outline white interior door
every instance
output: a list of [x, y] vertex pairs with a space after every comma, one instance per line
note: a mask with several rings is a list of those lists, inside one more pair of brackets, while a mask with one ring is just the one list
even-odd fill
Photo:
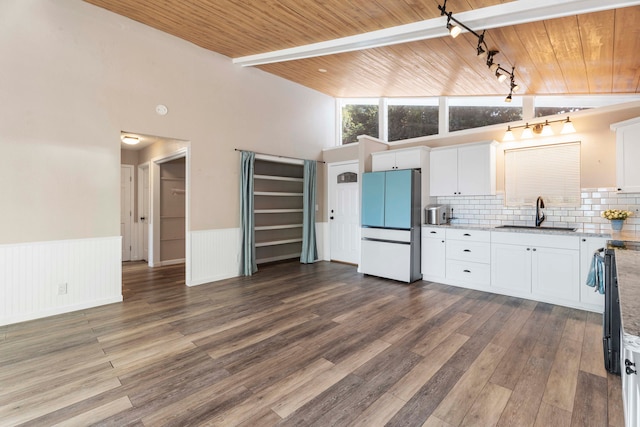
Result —
[[141, 247], [142, 259], [149, 262], [149, 235], [150, 195], [149, 172], [149, 167], [148, 166], [138, 168], [139, 192], [138, 210], [139, 218], [138, 218], [141, 230]]
[[[360, 257], [360, 209], [359, 186], [360, 176], [357, 162], [329, 166], [329, 210], [330, 232], [330, 260], [339, 261], [359, 265]], [[349, 174], [356, 174], [357, 181], [352, 183]]]
[[133, 182], [132, 178], [133, 174], [133, 166], [129, 165], [121, 165], [121, 225], [122, 247], [122, 261], [131, 261], [132, 246], [131, 239], [132, 234], [133, 214], [132, 210], [133, 202]]

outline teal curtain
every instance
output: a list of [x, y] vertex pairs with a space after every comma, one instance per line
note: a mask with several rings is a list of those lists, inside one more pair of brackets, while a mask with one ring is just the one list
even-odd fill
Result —
[[314, 263], [318, 258], [316, 242], [315, 217], [316, 193], [316, 170], [317, 166], [315, 161], [311, 160], [304, 160], [304, 167], [303, 212], [303, 229], [301, 258], [300, 259], [301, 263]]
[[254, 200], [253, 196], [254, 190], [254, 170], [255, 152], [241, 151], [241, 166], [240, 207], [241, 217], [240, 224], [242, 240], [241, 249], [241, 273], [246, 276], [250, 276], [257, 271], [255, 248], [254, 213]]

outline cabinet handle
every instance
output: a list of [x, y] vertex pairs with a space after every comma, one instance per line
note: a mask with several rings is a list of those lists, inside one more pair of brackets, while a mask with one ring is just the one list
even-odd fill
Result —
[[530, 248], [525, 249], [528, 251], [530, 251]]
[[462, 251], [467, 252], [471, 252], [471, 250], [469, 249], [465, 249]]
[[467, 273], [471, 273], [471, 271], [467, 269], [464, 269], [463, 272]]
[[536, 248], [533, 248], [533, 251], [536, 251]]
[[584, 242], [586, 242], [586, 239], [584, 238], [581, 240]]
[[431, 234], [436, 234], [438, 233], [434, 231], [430, 231]]
[[445, 243], [445, 240], [440, 241], [443, 243]]
[[471, 235], [467, 233], [464, 233], [464, 236], [469, 237], [471, 237]]

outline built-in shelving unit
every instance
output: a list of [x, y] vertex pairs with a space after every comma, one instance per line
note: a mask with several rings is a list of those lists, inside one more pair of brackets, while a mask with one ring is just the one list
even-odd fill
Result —
[[303, 165], [299, 164], [284, 163], [256, 158], [254, 168], [254, 204], [256, 260], [258, 264], [300, 257], [301, 252], [303, 203]]
[[185, 166], [184, 159], [177, 159], [160, 165], [160, 244], [160, 262], [185, 260], [185, 212], [186, 207], [185, 202]]

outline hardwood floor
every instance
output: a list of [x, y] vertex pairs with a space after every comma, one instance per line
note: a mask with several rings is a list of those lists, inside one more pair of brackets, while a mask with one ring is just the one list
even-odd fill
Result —
[[410, 285], [358, 274], [353, 266], [323, 262], [307, 266], [294, 262], [261, 267], [258, 274], [190, 288], [184, 286], [184, 266], [173, 266], [150, 269], [141, 263], [124, 265], [124, 302], [0, 328], [0, 426], [102, 425], [175, 426], [201, 425], [254, 426], [565, 426], [623, 426], [620, 377], [608, 375], [602, 366], [601, 315], [556, 306], [421, 281]]

